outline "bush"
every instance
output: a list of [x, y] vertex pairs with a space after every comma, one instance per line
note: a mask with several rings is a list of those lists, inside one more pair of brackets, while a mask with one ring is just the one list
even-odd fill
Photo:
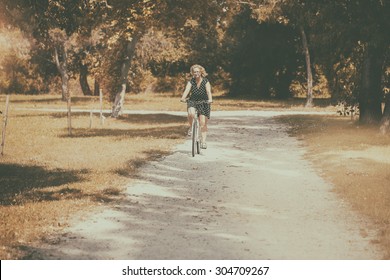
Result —
[[0, 78], [0, 90], [6, 93], [29, 94], [36, 94], [43, 93], [48, 91], [48, 85], [40, 75], [37, 69], [38, 66], [32, 64], [26, 59], [19, 58], [15, 55], [8, 55], [3, 61], [1, 69]]

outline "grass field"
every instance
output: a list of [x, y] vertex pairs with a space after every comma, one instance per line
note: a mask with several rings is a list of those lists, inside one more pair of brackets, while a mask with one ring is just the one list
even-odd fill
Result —
[[[187, 124], [185, 117], [165, 114], [124, 115], [117, 119], [106, 118], [104, 124], [100, 123], [99, 114], [72, 113], [73, 136], [68, 137], [66, 113], [31, 110], [42, 108], [65, 109], [66, 105], [59, 96], [48, 95], [32, 96], [21, 96], [11, 95], [10, 107], [4, 152], [4, 156], [0, 157], [0, 255], [0, 259], [17, 259], [25, 257], [24, 247], [63, 229], [74, 215], [94, 210], [97, 205], [109, 203], [120, 198], [125, 184], [137, 177], [138, 168], [150, 160], [157, 160], [169, 154], [173, 146], [184, 141]], [[307, 157], [318, 169], [320, 174], [335, 185], [335, 191], [357, 211], [368, 217], [379, 231], [377, 241], [386, 251], [386, 258], [390, 258], [390, 150], [390, 137], [377, 134], [377, 128], [360, 128], [349, 118], [339, 117], [300, 116], [280, 117], [280, 121], [289, 124], [291, 134], [299, 138], [308, 150]], [[314, 109], [304, 109], [304, 100], [268, 101], [229, 99], [216, 95], [212, 110], [294, 110], [335, 111], [324, 101], [319, 101]], [[184, 111], [186, 106], [179, 102], [179, 97], [165, 94], [148, 94], [127, 96], [125, 110], [151, 110]], [[73, 97], [73, 108], [91, 110], [100, 108], [98, 97]], [[4, 112], [5, 95], [0, 95], [0, 110]], [[111, 105], [105, 100], [102, 109], [109, 110]]]

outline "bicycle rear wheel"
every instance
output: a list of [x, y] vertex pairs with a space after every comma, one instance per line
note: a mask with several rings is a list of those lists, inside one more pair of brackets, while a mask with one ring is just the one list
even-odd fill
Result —
[[198, 122], [197, 129], [196, 145], [196, 150], [197, 154], [200, 154], [200, 140], [201, 136], [200, 125], [198, 121], [197, 124]]
[[200, 154], [200, 141], [198, 141], [200, 140], [196, 141], [196, 150], [197, 154]]

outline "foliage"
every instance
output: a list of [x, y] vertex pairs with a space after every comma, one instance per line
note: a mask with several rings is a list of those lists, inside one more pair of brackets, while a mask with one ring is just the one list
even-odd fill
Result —
[[246, 9], [234, 18], [225, 36], [226, 60], [230, 62], [225, 66], [232, 77], [232, 81], [231, 94], [236, 95], [243, 93], [265, 98], [274, 97], [280, 98], [289, 96], [289, 88], [294, 72], [297, 67], [296, 63], [298, 59], [296, 51], [296, 46], [297, 35], [290, 27], [277, 23], [265, 23], [259, 24], [257, 20], [253, 18], [250, 10]]
[[[313, 67], [313, 94], [314, 98], [331, 98], [332, 96], [330, 91], [330, 87], [329, 82], [323, 70], [321, 65], [315, 64]], [[301, 64], [297, 68], [295, 72], [294, 78], [291, 83], [289, 88], [292, 96], [300, 98], [307, 98], [307, 80], [305, 67]]]
[[[384, 97], [389, 79], [385, 70], [390, 66], [388, 61], [390, 35], [389, 5], [388, 1], [374, 0], [351, 1], [265, 0], [236, 1], [232, 0], [193, 1], [177, 0], [110, 0], [67, 0], [51, 1], [5, 0], [0, 3], [0, 11], [5, 21], [21, 28], [30, 39], [35, 38], [28, 62], [18, 63], [18, 74], [34, 73], [47, 83], [53, 78], [54, 66], [52, 55], [54, 48], [63, 48], [67, 61], [67, 71], [71, 78], [79, 75], [81, 66], [87, 67], [89, 73], [99, 80], [107, 95], [114, 96], [124, 78], [127, 82], [127, 89], [133, 92], [158, 91], [178, 91], [185, 82], [189, 66], [195, 62], [205, 66], [213, 83], [227, 86], [233, 95], [249, 94], [260, 97], [274, 97], [285, 98], [302, 91], [303, 68], [304, 62], [297, 30], [303, 27], [307, 35], [312, 58], [315, 84], [313, 94], [322, 95], [329, 91], [334, 99], [369, 101], [373, 97], [375, 102]], [[363, 62], [372, 59], [382, 62], [380, 87], [370, 89], [363, 85], [363, 74], [377, 82], [378, 78], [367, 76], [367, 71], [379, 72], [373, 69], [366, 70]], [[135, 36], [142, 36], [134, 56], [127, 53], [129, 43]], [[123, 67], [126, 62], [131, 63], [130, 71], [123, 77]], [[31, 70], [21, 70], [22, 64]]]
[[[388, 2], [377, 0], [349, 1], [346, 0], [342, 1], [318, 1], [312, 13], [314, 19], [312, 27], [316, 34], [312, 39], [312, 42], [316, 48], [317, 54], [316, 60], [326, 68], [326, 73], [334, 91], [334, 97], [343, 99], [348, 98], [357, 99], [361, 88], [362, 63], [366, 52], [369, 46], [374, 46], [380, 53], [382, 48], [389, 48], [390, 36], [387, 31], [390, 27], [390, 21], [388, 17], [390, 6]], [[381, 61], [385, 61], [384, 55]]]
[[2, 55], [0, 58], [0, 91], [7, 93], [38, 93], [47, 90], [45, 83], [41, 76], [38, 73], [38, 66], [35, 64], [30, 62], [30, 56], [31, 54], [30, 49], [31, 47], [28, 41], [22, 35], [19, 29], [8, 27], [4, 27], [0, 29], [0, 51]]

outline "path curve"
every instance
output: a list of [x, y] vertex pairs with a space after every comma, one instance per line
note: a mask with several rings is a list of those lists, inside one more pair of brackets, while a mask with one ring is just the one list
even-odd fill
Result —
[[191, 157], [189, 140], [177, 146], [172, 154], [159, 161], [151, 163], [142, 168], [139, 179], [127, 186], [125, 199], [112, 206], [106, 206], [97, 213], [81, 221], [77, 221], [51, 244], [42, 244], [35, 251], [36, 258], [55, 259], [247, 259], [381, 259], [382, 255], [371, 241], [375, 236], [375, 232], [367, 230], [367, 225], [350, 210], [332, 191], [332, 185], [322, 179], [304, 157], [305, 150], [296, 139], [287, 135], [287, 127], [271, 118], [281, 112], [215, 112], [210, 125], [208, 148], [195, 158]]

